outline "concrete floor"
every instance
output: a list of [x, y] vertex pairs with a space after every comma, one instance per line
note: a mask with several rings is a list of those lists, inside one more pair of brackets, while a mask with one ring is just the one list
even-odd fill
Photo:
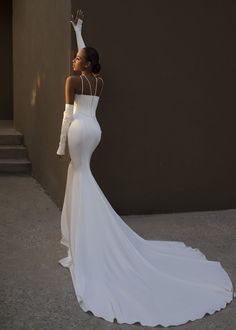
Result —
[[[72, 329], [85, 330], [151, 329], [151, 327], [144, 327], [139, 324], [131, 325], [120, 325], [116, 323], [111, 323], [96, 317], [89, 312], [83, 312], [76, 299], [69, 271], [58, 264], [58, 260], [66, 255], [66, 248], [60, 244], [60, 211], [35, 179], [26, 175], [13, 176], [9, 175], [0, 175], [0, 233], [1, 237], [0, 262], [0, 278], [1, 282], [0, 293], [1, 306], [0, 311], [0, 328], [3, 330], [7, 329], [68, 330]], [[220, 261], [230, 276], [235, 288], [236, 282], [236, 210], [228, 210], [224, 211], [204, 212], [133, 216], [122, 216], [128, 225], [144, 238], [148, 239], [175, 240], [184, 241], [187, 245], [198, 248], [206, 255], [208, 259]], [[206, 330], [210, 329], [231, 330], [236, 329], [236, 298], [226, 308], [211, 315], [207, 314], [204, 318], [176, 327], [167, 327], [171, 329]], [[159, 325], [154, 328], [164, 328]]]

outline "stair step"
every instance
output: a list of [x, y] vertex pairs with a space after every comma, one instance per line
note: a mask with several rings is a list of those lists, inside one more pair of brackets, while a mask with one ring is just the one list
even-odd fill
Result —
[[25, 158], [7, 158], [3, 159], [0, 159], [0, 172], [3, 173], [10, 173], [8, 172], [15, 173], [23, 172], [26, 173], [30, 173], [31, 171], [31, 163], [29, 159]]
[[19, 144], [13, 145], [14, 144], [10, 145], [0, 145], [0, 159], [7, 158], [23, 158], [27, 157], [27, 150], [26, 146], [22, 145], [17, 145]]
[[11, 144], [15, 145], [16, 144], [22, 144], [23, 142], [23, 134], [17, 131], [16, 129], [12, 128], [0, 128], [0, 145], [4, 145], [4, 144], [8, 145]]

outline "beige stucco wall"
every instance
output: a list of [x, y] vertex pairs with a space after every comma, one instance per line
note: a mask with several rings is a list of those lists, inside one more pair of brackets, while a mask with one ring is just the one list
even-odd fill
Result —
[[69, 156], [63, 163], [57, 159], [56, 154], [64, 102], [64, 85], [66, 76], [71, 73], [71, 60], [76, 51], [75, 39], [69, 23], [70, 13], [81, 7], [86, 14], [83, 30], [85, 43], [98, 49], [101, 57], [102, 71], [105, 82], [104, 92], [98, 108], [97, 117], [103, 130], [102, 141], [92, 156], [91, 167], [97, 181], [114, 208], [121, 214], [128, 214], [236, 208], [235, 188], [236, 184], [235, 169], [236, 162], [235, 149], [236, 132], [233, 126], [236, 120], [234, 87], [235, 75], [235, 27], [233, 14], [235, 7], [234, 1], [156, 1], [152, 0], [142, 1], [98, 1], [86, 0], [58, 1], [48, 0], [38, 1], [14, 0], [13, 4], [14, 62], [14, 123], [25, 135], [25, 139], [33, 165], [33, 174], [58, 205], [62, 207]]
[[56, 156], [56, 148], [58, 141], [61, 124], [62, 114], [64, 110], [64, 90], [65, 80], [70, 71], [70, 25], [67, 23], [70, 18], [70, 1], [64, 0], [13, 0], [13, 45], [14, 81], [14, 119], [15, 127], [21, 131], [24, 135], [25, 143], [27, 145], [33, 169], [33, 175], [42, 185], [48, 193], [56, 202], [60, 204], [63, 198], [65, 181], [65, 174], [67, 167], [66, 161], [60, 163]]

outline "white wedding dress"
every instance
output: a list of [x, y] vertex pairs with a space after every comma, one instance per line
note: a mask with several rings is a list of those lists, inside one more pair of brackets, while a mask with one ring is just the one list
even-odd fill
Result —
[[202, 318], [206, 313], [212, 314], [226, 307], [226, 304], [231, 302], [234, 296], [232, 282], [220, 262], [207, 260], [204, 254], [179, 241], [146, 240], [141, 237], [127, 225], [111, 206], [93, 176], [90, 167], [91, 155], [100, 142], [102, 132], [96, 117], [96, 111], [100, 96], [76, 94], [74, 105], [73, 120], [68, 131], [68, 143], [71, 160], [68, 168], [66, 188], [61, 218], [61, 243], [68, 248], [68, 256], [58, 261], [63, 266], [69, 268], [77, 300], [83, 311], [91, 311], [94, 315], [111, 322], [132, 324], [138, 322], [146, 326], [153, 326], [160, 325], [164, 327], [183, 324], [187, 322]]

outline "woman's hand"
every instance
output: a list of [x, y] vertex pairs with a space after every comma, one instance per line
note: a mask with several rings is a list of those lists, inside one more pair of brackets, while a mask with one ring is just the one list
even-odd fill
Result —
[[81, 28], [84, 18], [84, 14], [82, 10], [80, 9], [78, 9], [76, 13], [75, 19], [73, 13], [72, 15], [72, 20], [70, 21], [72, 24], [75, 30], [76, 28], [79, 24]]
[[82, 10], [80, 9], [78, 10], [77, 11], [75, 19], [73, 13], [72, 16], [72, 20], [70, 21], [72, 25], [76, 35], [76, 38], [78, 51], [86, 46], [82, 36], [82, 24], [84, 19], [84, 15]]

